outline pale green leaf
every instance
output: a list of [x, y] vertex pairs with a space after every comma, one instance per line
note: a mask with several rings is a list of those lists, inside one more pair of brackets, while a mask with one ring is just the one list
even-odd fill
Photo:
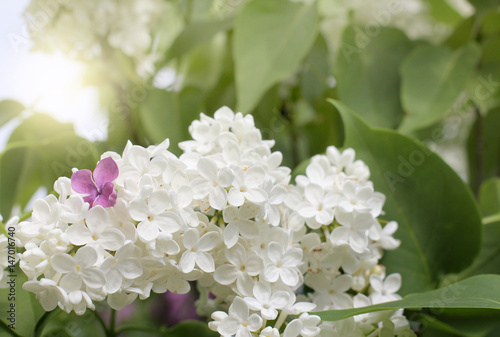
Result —
[[266, 91], [278, 82], [293, 74], [302, 59], [306, 56], [313, 44], [317, 35], [318, 17], [315, 4], [310, 4], [287, 1], [254, 0], [249, 2], [242, 10], [236, 20], [233, 41], [234, 45], [233, 52], [235, 63], [236, 86], [238, 101], [238, 110], [247, 113], [253, 109]]

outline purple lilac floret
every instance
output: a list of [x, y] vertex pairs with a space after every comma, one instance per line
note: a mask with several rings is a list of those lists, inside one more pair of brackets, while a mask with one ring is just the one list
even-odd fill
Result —
[[71, 180], [71, 186], [74, 191], [78, 193], [84, 194], [84, 201], [89, 203], [91, 207], [98, 205], [105, 207], [111, 207], [115, 205], [117, 197], [117, 193], [114, 187], [113, 181], [118, 177], [119, 171], [117, 164], [111, 157], [108, 157], [99, 161], [93, 173], [87, 169], [79, 170], [73, 173]]

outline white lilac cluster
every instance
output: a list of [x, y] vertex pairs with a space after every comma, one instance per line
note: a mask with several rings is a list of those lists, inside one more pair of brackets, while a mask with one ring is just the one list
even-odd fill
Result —
[[390, 336], [413, 336], [401, 311], [366, 314], [338, 322], [323, 322], [311, 311], [359, 307], [400, 298], [396, 293], [402, 283], [399, 274], [385, 275], [384, 268], [378, 263], [384, 249], [395, 249], [400, 243], [392, 237], [398, 226], [394, 221], [383, 226], [376, 220], [382, 211], [385, 196], [374, 191], [366, 164], [354, 160], [354, 152], [351, 148], [341, 153], [333, 147], [328, 148], [326, 156], [314, 156], [304, 176], [297, 176], [297, 186], [290, 185], [290, 169], [280, 166], [283, 154], [271, 151], [274, 141], [264, 140], [250, 115], [235, 114], [226, 106], [218, 110], [213, 118], [203, 115], [188, 128], [194, 140], [179, 143], [183, 153], [179, 158], [168, 151], [168, 142], [145, 148], [128, 143], [122, 155], [111, 152], [105, 153], [93, 173], [87, 170], [74, 171], [72, 179], [62, 177], [54, 184], [59, 197], [50, 195], [35, 203], [31, 221], [20, 222], [17, 233], [25, 248], [19, 263], [29, 279], [22, 287], [35, 293], [46, 311], [58, 306], [68, 312], [84, 313], [87, 308], [94, 309], [94, 301], [106, 300], [110, 307], [119, 309], [135, 300], [148, 298], [152, 292], [188, 293], [191, 281], [197, 281], [200, 298], [196, 303], [199, 314], [212, 318], [209, 327], [224, 336]]
[[160, 57], [152, 51], [153, 39], [158, 22], [165, 10], [166, 2], [161, 0], [131, 0], [127, 1], [113, 0], [89, 0], [85, 1], [71, 0], [56, 0], [52, 1], [40, 0], [32, 0], [25, 13], [29, 29], [36, 48], [53, 51], [57, 50], [70, 55], [77, 55], [86, 59], [92, 59], [97, 56], [110, 58], [110, 49], [117, 49], [134, 60], [138, 74], [143, 77], [154, 72], [154, 62]]
[[[411, 39], [422, 39], [437, 42], [443, 39], [452, 31], [453, 27], [437, 20], [432, 16], [430, 5], [427, 1], [419, 0], [375, 0], [371, 1], [357, 0], [317, 0], [320, 12], [323, 17], [321, 24], [321, 30], [334, 50], [339, 49], [342, 33], [349, 24], [359, 25], [357, 41], [359, 48], [363, 48], [369, 44], [372, 39], [379, 35], [381, 27], [394, 27], [400, 29]], [[475, 8], [466, 0], [447, 0], [446, 2], [449, 7], [463, 17], [467, 17], [473, 14]]]

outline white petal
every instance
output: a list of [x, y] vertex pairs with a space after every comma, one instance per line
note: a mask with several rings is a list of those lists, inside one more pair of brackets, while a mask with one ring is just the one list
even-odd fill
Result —
[[105, 285], [106, 281], [105, 275], [104, 274], [102, 270], [95, 268], [90, 268], [82, 271], [82, 277], [85, 284], [91, 288], [99, 288]]
[[271, 282], [276, 282], [279, 278], [280, 274], [279, 270], [274, 264], [270, 263], [269, 263], [264, 270], [264, 277], [266, 281]]
[[144, 242], [148, 242], [154, 240], [158, 236], [159, 232], [158, 226], [152, 222], [148, 221], [143, 221], [138, 224], [137, 229], [137, 233], [140, 239]]
[[191, 272], [194, 269], [195, 265], [195, 253], [194, 255], [191, 251], [187, 251], [185, 252], [184, 252], [179, 262], [179, 266], [182, 271], [182, 272], [187, 273]]
[[133, 258], [126, 258], [128, 259], [121, 260], [119, 263], [118, 269], [119, 271], [123, 276], [124, 277], [128, 279], [134, 279], [142, 275], [143, 271], [142, 265], [141, 264], [137, 259]]
[[188, 249], [191, 249], [197, 246], [198, 245], [199, 237], [200, 236], [198, 230], [194, 229], [190, 229], [184, 233], [183, 242], [184, 246]]
[[210, 206], [214, 208], [214, 209], [221, 210], [226, 206], [227, 202], [227, 191], [223, 188], [220, 186], [218, 186], [210, 190], [209, 196], [209, 200]]
[[294, 319], [287, 325], [284, 331], [283, 336], [284, 337], [295, 337], [299, 336], [301, 332], [303, 327], [303, 323], [298, 319]]
[[162, 232], [170, 234], [177, 232], [181, 227], [182, 225], [182, 221], [178, 215], [172, 212], [166, 212], [161, 215], [156, 217], [155, 218], [155, 222]]
[[58, 253], [53, 256], [51, 260], [52, 267], [58, 272], [65, 273], [67, 273], [75, 271], [76, 265], [76, 264], [73, 258], [67, 254], [62, 253]]
[[98, 256], [96, 249], [90, 246], [86, 246], [81, 248], [75, 253], [74, 260], [78, 266], [79, 265], [85, 268], [92, 266], [97, 262]]
[[281, 279], [283, 283], [291, 287], [292, 287], [296, 286], [299, 282], [299, 273], [298, 269], [294, 268], [280, 268], [280, 271], [279, 271]]
[[227, 248], [231, 248], [232, 247], [237, 243], [239, 236], [239, 230], [238, 226], [233, 224], [229, 224], [224, 230], [223, 235], [223, 239], [225, 244]]
[[197, 167], [199, 172], [201, 176], [210, 181], [215, 181], [217, 178], [217, 167], [214, 161], [211, 160], [207, 158], [200, 158]]
[[393, 293], [397, 292], [401, 286], [401, 275], [398, 273], [394, 273], [387, 276], [387, 277], [384, 282], [384, 287], [386, 291], [386, 292]]
[[219, 185], [225, 188], [230, 186], [232, 183], [234, 179], [234, 175], [231, 169], [227, 167], [222, 167], [224, 168], [221, 168], [218, 174], [218, 179]]
[[153, 192], [149, 198], [148, 203], [149, 206], [151, 210], [154, 214], [159, 214], [167, 209], [170, 203], [169, 193], [165, 190], [159, 190], [154, 192]]
[[85, 221], [87, 226], [92, 233], [99, 233], [109, 226], [109, 216], [107, 211], [101, 206], [98, 205], [89, 210], [87, 217]]
[[241, 191], [237, 188], [236, 187], [232, 187], [229, 192], [227, 197], [228, 201], [229, 204], [233, 206], [239, 206], [243, 205], [244, 201], [245, 201], [245, 197]]
[[307, 185], [304, 190], [305, 196], [309, 202], [314, 205], [319, 205], [317, 204], [323, 203], [322, 202], [324, 195], [324, 191], [322, 187], [318, 185], [312, 183], [308, 185]]
[[263, 183], [265, 178], [265, 174], [264, 170], [260, 167], [256, 166], [252, 167], [251, 167], [246, 171], [244, 179], [245, 185], [249, 187], [249, 188], [258, 187], [262, 186]]
[[80, 223], [76, 223], [68, 227], [66, 233], [68, 236], [69, 241], [73, 244], [79, 246], [84, 245], [88, 243], [93, 241], [92, 235], [90, 231], [84, 224]]
[[112, 228], [110, 228], [105, 230], [99, 235], [98, 242], [105, 249], [113, 251], [117, 250], [122, 247], [125, 241], [125, 236], [118, 229]]
[[79, 274], [72, 272], [74, 273], [70, 273], [63, 276], [60, 282], [60, 286], [68, 292], [77, 291], [75, 290], [80, 290], [80, 289], [82, 285], [82, 278]]
[[279, 243], [275, 242], [271, 242], [270, 244], [269, 242], [267, 253], [268, 257], [272, 262], [276, 263], [280, 261], [283, 254], [283, 249]]
[[243, 193], [246, 199], [251, 202], [254, 203], [258, 204], [263, 203], [268, 199], [267, 193], [262, 189], [258, 188], [254, 188], [247, 191]]
[[212, 256], [207, 253], [203, 252], [196, 252], [196, 263], [200, 268], [202, 270], [207, 273], [211, 273], [214, 272], [215, 268], [215, 264], [213, 259]]
[[118, 291], [122, 285], [123, 279], [122, 275], [115, 269], [111, 269], [110, 271], [106, 273], [106, 289], [109, 294], [114, 293]]
[[219, 241], [219, 233], [215, 231], [213, 231], [205, 234], [201, 237], [198, 243], [198, 250], [200, 251], [204, 251], [204, 252], [212, 250], [216, 246]]
[[132, 201], [128, 208], [131, 218], [136, 221], [144, 221], [148, 219], [149, 212], [149, 208], [144, 200], [136, 200]]
[[215, 271], [214, 276], [215, 281], [223, 285], [228, 285], [233, 283], [236, 279], [238, 275], [238, 271], [236, 267], [232, 265], [227, 264], [219, 266]]

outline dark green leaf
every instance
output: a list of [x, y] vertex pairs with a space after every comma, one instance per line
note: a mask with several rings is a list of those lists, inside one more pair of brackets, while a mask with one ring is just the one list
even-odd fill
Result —
[[425, 329], [421, 335], [423, 337], [430, 337], [434, 336], [439, 337], [454, 337], [458, 336], [463, 337], [481, 337], [485, 336], [495, 328], [498, 324], [498, 318], [471, 318], [449, 319], [439, 320], [431, 316], [424, 315], [422, 319]]
[[478, 255], [471, 266], [458, 275], [459, 280], [475, 275], [484, 274], [500, 274], [500, 186], [500, 179], [496, 178], [485, 182], [480, 189], [479, 202], [483, 216], [483, 239], [481, 249]]
[[12, 100], [2, 100], [4, 101], [0, 101], [0, 126], [1, 126], [5, 124], [13, 118], [17, 116], [23, 111], [25, 110], [25, 107], [20, 103], [16, 101]]
[[235, 63], [236, 86], [238, 101], [238, 110], [247, 113], [253, 110], [257, 103], [267, 90], [281, 80], [293, 74], [299, 63], [307, 54], [315, 41], [317, 33], [318, 17], [315, 4], [309, 4], [286, 1], [255, 0], [247, 3], [236, 19], [234, 35], [234, 47], [233, 52]]
[[[482, 184], [480, 191], [479, 198], [479, 202], [483, 217], [500, 216], [500, 178], [492, 178]], [[498, 221], [500, 222], [500, 218]]]
[[214, 337], [219, 336], [219, 334], [209, 329], [207, 323], [198, 321], [185, 321], [178, 324], [171, 329], [166, 333], [166, 336], [171, 337], [184, 337], [188, 336], [205, 337]]
[[356, 149], [356, 156], [367, 164], [370, 170], [375, 189], [385, 194], [386, 199], [384, 220], [398, 220], [399, 228], [395, 236], [401, 240], [401, 245], [397, 250], [386, 252], [382, 263], [387, 267], [388, 273], [397, 272], [401, 273], [403, 281], [401, 293], [405, 294], [434, 288], [440, 276], [447, 273], [461, 271], [470, 264], [479, 251], [481, 236], [481, 219], [473, 197], [469, 189], [453, 170], [443, 162], [441, 158], [417, 141], [390, 130], [373, 129], [351, 112], [342, 103], [334, 103], [342, 116], [346, 136], [344, 146]]
[[390, 28], [382, 28], [379, 34], [372, 39], [367, 37], [360, 28], [350, 26], [345, 30], [337, 60], [337, 72], [339, 99], [355, 111], [371, 125], [390, 128], [396, 128], [403, 117], [403, 111], [400, 100], [400, 81], [399, 68], [401, 63], [412, 49], [413, 45], [403, 32]]
[[401, 94], [402, 102], [406, 115], [399, 129], [407, 133], [426, 127], [440, 120], [451, 107], [461, 93], [467, 86], [467, 82], [473, 73], [476, 64], [480, 55], [480, 50], [476, 44], [469, 44], [455, 51], [442, 46], [419, 46], [404, 61], [401, 68], [402, 83]]
[[315, 313], [324, 320], [331, 321], [335, 321], [360, 314], [365, 313], [387, 310], [393, 310], [401, 308], [417, 309], [424, 308], [432, 308], [440, 310], [445, 308], [466, 309], [476, 308], [481, 309], [500, 309], [500, 275], [479, 275], [445, 287], [421, 293], [416, 293], [405, 296], [402, 300], [395, 301], [359, 308], [340, 310], [334, 310]]
[[500, 133], [497, 131], [500, 124], [500, 106], [488, 112], [487, 116], [478, 116], [478, 120], [474, 124], [471, 130], [468, 141], [469, 182], [476, 192], [483, 181], [496, 176], [500, 176]]

